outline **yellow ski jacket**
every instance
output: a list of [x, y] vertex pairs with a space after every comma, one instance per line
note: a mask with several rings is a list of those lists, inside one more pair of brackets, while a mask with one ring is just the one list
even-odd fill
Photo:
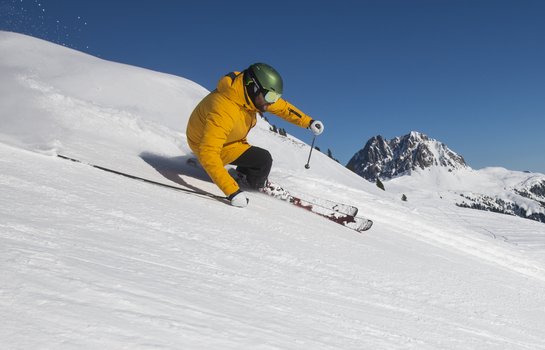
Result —
[[[201, 164], [215, 184], [228, 196], [237, 191], [239, 187], [235, 180], [230, 176], [225, 166], [240, 157], [250, 146], [247, 141], [248, 132], [257, 124], [256, 114], [258, 111], [248, 95], [244, 86], [243, 73], [239, 72], [232, 72], [220, 79], [215, 90], [210, 93], [196, 106], [189, 119], [186, 131], [188, 143]], [[308, 128], [313, 119], [289, 103], [281, 98], [269, 106], [267, 111], [303, 128]]]

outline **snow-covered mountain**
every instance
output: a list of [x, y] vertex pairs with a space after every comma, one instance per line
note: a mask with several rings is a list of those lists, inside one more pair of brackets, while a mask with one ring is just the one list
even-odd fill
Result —
[[452, 198], [452, 203], [457, 206], [519, 216], [545, 223], [545, 175], [519, 172], [502, 169], [493, 169], [473, 170], [467, 165], [462, 156], [451, 150], [446, 144], [414, 131], [407, 135], [389, 140], [376, 136], [370, 139], [362, 150], [358, 151], [350, 160], [346, 167], [369, 181], [380, 179], [389, 187], [390, 179], [404, 194], [419, 191], [429, 191], [439, 193], [451, 192], [456, 195]]
[[[62, 154], [164, 183], [220, 194], [203, 171], [185, 165], [190, 154], [184, 134], [189, 112], [208, 91], [187, 79], [107, 61], [23, 35], [0, 32], [0, 317], [0, 344], [2, 349], [466, 349], [545, 349], [542, 324], [545, 318], [545, 225], [531, 220], [456, 207], [432, 191], [410, 192], [408, 202], [402, 202], [395, 191], [411, 184], [395, 183], [402, 178], [417, 180], [415, 174], [390, 180], [386, 193], [319, 152], [313, 154], [310, 170], [304, 168], [310, 147], [299, 140], [278, 136], [262, 119], [250, 134], [250, 142], [270, 150], [275, 161], [271, 177], [288, 188], [358, 206], [376, 225], [363, 235], [275, 199], [249, 192], [250, 206], [241, 210], [218, 200], [194, 196], [139, 182], [56, 157]], [[437, 173], [436, 180], [466, 183], [472, 170], [466, 168], [447, 176]], [[490, 179], [503, 179], [507, 187], [521, 178], [491, 168]], [[529, 193], [540, 195], [541, 188], [528, 181]]]
[[363, 149], [354, 154], [348, 163], [347, 167], [362, 177], [370, 181], [374, 181], [377, 179], [390, 179], [397, 176], [406, 175], [417, 169], [424, 169], [436, 166], [444, 167], [450, 170], [468, 168], [462, 156], [449, 149], [446, 145], [421, 133], [414, 131], [406, 135], [389, 140], [385, 140], [382, 136], [378, 135], [369, 139]]

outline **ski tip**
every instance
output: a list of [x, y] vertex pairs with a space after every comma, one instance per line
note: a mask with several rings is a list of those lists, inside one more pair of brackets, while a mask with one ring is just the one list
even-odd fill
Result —
[[358, 231], [360, 232], [364, 232], [369, 230], [373, 225], [373, 221], [369, 219], [364, 219], [366, 220], [364, 224], [362, 225]]

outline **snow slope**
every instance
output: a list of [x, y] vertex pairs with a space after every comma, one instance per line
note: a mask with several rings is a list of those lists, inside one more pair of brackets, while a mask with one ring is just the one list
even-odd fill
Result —
[[372, 230], [362, 235], [276, 200], [250, 192], [250, 207], [240, 210], [217, 200], [190, 195], [135, 181], [54, 157], [63, 154], [156, 180], [220, 194], [202, 171], [186, 167], [185, 160], [190, 156], [184, 133], [188, 114], [207, 90], [185, 79], [106, 61], [22, 35], [0, 32], [0, 316], [0, 344], [7, 349], [502, 349], [545, 349], [545, 225], [530, 220], [455, 207], [429, 195], [401, 202], [397, 195], [382, 191], [316, 151], [309, 170], [303, 169], [310, 148], [298, 140], [273, 134], [262, 120], [249, 136], [252, 143], [270, 149], [276, 162], [271, 177], [286, 187], [359, 206], [361, 213], [376, 221]]
[[400, 198], [404, 194], [412, 199], [431, 200], [439, 198], [451, 202], [451, 205], [473, 203], [484, 203], [483, 207], [489, 210], [497, 204], [497, 211], [510, 213], [509, 207], [521, 208], [525, 212], [518, 215], [525, 218], [531, 215], [539, 215], [542, 222], [545, 212], [542, 196], [534, 195], [534, 199], [521, 195], [520, 190], [531, 194], [530, 189], [545, 182], [545, 175], [537, 173], [530, 174], [524, 172], [508, 170], [500, 167], [492, 167], [476, 170], [470, 168], [460, 169], [452, 169], [441, 167], [431, 167], [426, 169], [418, 169], [407, 176], [402, 176], [383, 182], [389, 192], [397, 193]]

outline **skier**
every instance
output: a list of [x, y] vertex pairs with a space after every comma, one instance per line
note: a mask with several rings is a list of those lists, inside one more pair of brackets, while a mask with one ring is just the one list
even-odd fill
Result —
[[224, 167], [228, 164], [237, 165], [237, 171], [245, 175], [248, 183], [253, 189], [262, 190], [266, 185], [272, 162], [271, 154], [267, 150], [248, 144], [247, 139], [248, 132], [257, 124], [256, 113], [270, 112], [298, 126], [309, 129], [316, 135], [320, 135], [324, 129], [324, 123], [314, 120], [280, 97], [283, 92], [283, 81], [278, 72], [271, 66], [263, 63], [255, 63], [242, 72], [230, 72], [218, 81], [217, 88], [209, 94], [196, 106], [189, 119], [186, 132], [188, 144], [211, 179], [225, 194], [234, 207], [246, 207], [249, 200], [234, 179]]

